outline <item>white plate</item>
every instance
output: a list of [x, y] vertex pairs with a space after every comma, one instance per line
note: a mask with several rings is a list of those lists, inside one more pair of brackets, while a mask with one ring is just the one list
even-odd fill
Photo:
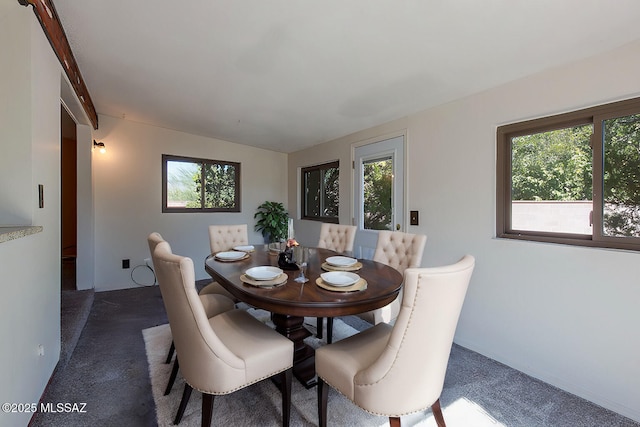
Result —
[[223, 260], [237, 260], [242, 258], [246, 256], [246, 252], [233, 251], [230, 251], [226, 252], [220, 252], [215, 255], [216, 258]]
[[255, 250], [255, 247], [252, 245], [243, 245], [239, 246], [236, 246], [233, 248], [235, 251], [250, 252]]
[[339, 267], [349, 267], [355, 265], [358, 261], [357, 259], [343, 256], [334, 256], [326, 258], [326, 262], [331, 265]]
[[339, 287], [343, 287], [352, 285], [357, 282], [361, 277], [357, 274], [349, 272], [326, 272], [321, 274], [322, 280], [330, 285]]
[[254, 280], [260, 280], [264, 281], [269, 280], [273, 280], [282, 274], [283, 270], [277, 267], [269, 266], [261, 266], [248, 269], [245, 273], [247, 276]]

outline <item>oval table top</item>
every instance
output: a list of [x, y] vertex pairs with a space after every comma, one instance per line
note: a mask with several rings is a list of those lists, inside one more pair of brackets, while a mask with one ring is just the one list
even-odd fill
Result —
[[299, 275], [299, 271], [284, 271], [289, 277], [284, 285], [268, 288], [254, 286], [244, 283], [240, 278], [249, 268], [259, 266], [278, 266], [278, 254], [270, 252], [267, 245], [255, 246], [255, 251], [249, 253], [249, 257], [238, 261], [220, 261], [211, 254], [205, 261], [205, 269], [213, 278], [238, 299], [259, 308], [275, 313], [294, 316], [325, 317], [335, 317], [360, 313], [382, 307], [392, 302], [400, 291], [403, 279], [402, 274], [390, 266], [370, 260], [359, 259], [363, 267], [355, 273], [368, 282], [365, 290], [347, 292], [339, 292], [327, 290], [318, 286], [316, 281], [324, 271], [322, 265], [328, 257], [339, 255], [335, 252], [327, 249], [309, 248], [309, 261], [306, 274], [310, 281], [302, 284], [293, 280]]

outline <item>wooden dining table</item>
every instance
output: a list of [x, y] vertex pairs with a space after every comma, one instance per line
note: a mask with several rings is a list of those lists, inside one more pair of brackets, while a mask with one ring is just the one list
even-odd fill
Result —
[[314, 350], [303, 340], [312, 334], [304, 326], [304, 317], [336, 317], [357, 314], [382, 307], [392, 302], [397, 296], [401, 288], [403, 278], [400, 272], [389, 266], [372, 260], [358, 259], [362, 266], [356, 273], [366, 281], [366, 289], [349, 292], [338, 292], [321, 288], [316, 282], [327, 267], [326, 258], [340, 254], [327, 249], [309, 248], [309, 260], [305, 274], [309, 280], [303, 284], [293, 280], [299, 275], [299, 271], [284, 271], [288, 276], [285, 284], [268, 288], [246, 284], [241, 278], [249, 268], [260, 266], [278, 266], [278, 253], [270, 251], [267, 245], [259, 245], [243, 259], [234, 261], [219, 260], [212, 254], [205, 261], [205, 269], [214, 279], [239, 300], [255, 307], [269, 311], [277, 331], [294, 342], [294, 375], [307, 388], [313, 387], [316, 383]]

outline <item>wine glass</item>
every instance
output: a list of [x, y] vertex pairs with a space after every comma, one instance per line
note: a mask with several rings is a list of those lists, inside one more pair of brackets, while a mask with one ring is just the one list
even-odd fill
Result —
[[308, 263], [309, 257], [309, 248], [300, 246], [294, 246], [293, 249], [293, 260], [299, 268], [300, 272], [299, 276], [294, 279], [296, 282], [303, 283], [307, 282], [309, 279], [305, 275], [305, 271]]

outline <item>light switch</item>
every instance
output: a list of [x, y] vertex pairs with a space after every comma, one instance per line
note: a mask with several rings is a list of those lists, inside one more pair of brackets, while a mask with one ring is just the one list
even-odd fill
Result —
[[39, 201], [38, 205], [40, 209], [44, 208], [44, 186], [41, 184], [39, 184], [38, 187], [38, 193]]
[[418, 211], [410, 211], [410, 225], [419, 225], [419, 215]]

